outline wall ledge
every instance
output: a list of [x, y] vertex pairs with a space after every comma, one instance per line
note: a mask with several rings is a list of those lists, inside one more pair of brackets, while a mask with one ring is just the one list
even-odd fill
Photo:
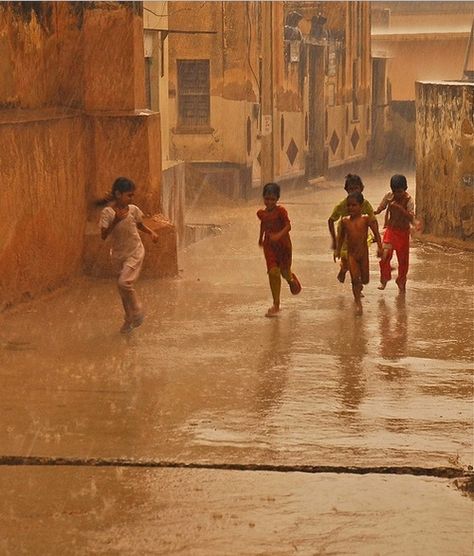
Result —
[[47, 107], [49, 108], [29, 109], [20, 109], [16, 108], [12, 109], [6, 109], [0, 110], [0, 125], [30, 123], [38, 121], [47, 121], [74, 118], [82, 116], [83, 112], [80, 110], [58, 107]]
[[86, 111], [79, 109], [75, 109], [56, 106], [51, 107], [32, 109], [13, 108], [11, 109], [0, 109], [0, 125], [23, 124], [44, 121], [48, 121], [81, 117], [85, 116], [95, 118], [132, 118], [136, 119], [137, 117], [146, 118], [160, 113], [145, 109], [141, 110], [113, 111]]

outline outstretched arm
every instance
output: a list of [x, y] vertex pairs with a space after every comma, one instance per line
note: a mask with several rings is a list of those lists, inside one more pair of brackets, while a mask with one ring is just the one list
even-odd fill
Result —
[[263, 239], [264, 235], [263, 222], [260, 222], [260, 228], [258, 244], [260, 246], [264, 245], [263, 244]]
[[386, 209], [389, 204], [390, 194], [386, 194], [383, 198], [376, 210], [374, 212], [375, 215], [377, 215], [381, 213], [382, 211]]
[[336, 234], [334, 221], [330, 217], [328, 220], [328, 228], [332, 239], [331, 248], [333, 250], [335, 250], [337, 245]]
[[137, 224], [137, 228], [141, 231], [150, 235], [153, 242], [156, 243], [158, 240], [158, 235], [152, 230], [148, 227], [142, 222], [138, 222]]

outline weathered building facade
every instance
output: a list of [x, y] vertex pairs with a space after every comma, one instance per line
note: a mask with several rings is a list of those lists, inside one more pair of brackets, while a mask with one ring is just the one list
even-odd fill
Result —
[[185, 166], [183, 162], [170, 157], [169, 110], [168, 100], [169, 80], [169, 61], [168, 46], [169, 42], [168, 1], [145, 1], [143, 5], [145, 76], [146, 104], [147, 108], [160, 114], [160, 121], [162, 132], [160, 145], [154, 146], [161, 149], [161, 157], [162, 165], [160, 195], [161, 210], [176, 228], [179, 242], [183, 244], [185, 236]]
[[[57, 286], [82, 269], [85, 261], [89, 271], [99, 270], [107, 249], [98, 239], [96, 213], [91, 207], [93, 200], [103, 196], [117, 176], [126, 175], [138, 183], [137, 202], [150, 216], [158, 212], [160, 199], [161, 152], [153, 146], [160, 145], [160, 122], [158, 113], [145, 110], [142, 5], [137, 2], [84, 3], [80, 2], [5, 2], [0, 5], [0, 162], [3, 192], [0, 215], [0, 308]], [[167, 226], [167, 263], [162, 268], [163, 273], [176, 271], [176, 246]]]
[[372, 3], [372, 37], [374, 112], [373, 132], [376, 158], [413, 166], [415, 158], [415, 81], [420, 80], [458, 80], [462, 78], [467, 48], [473, 17], [473, 2], [389, 2], [377, 1]]
[[204, 187], [213, 187], [234, 197], [245, 197], [260, 189], [262, 182], [311, 179], [323, 176], [332, 168], [366, 160], [370, 146], [371, 129], [370, 48], [370, 14], [367, 2], [169, 2], [169, 28], [180, 32], [169, 35], [170, 157], [186, 161], [187, 187], [196, 194]]
[[417, 216], [421, 219], [425, 233], [441, 238], [455, 238], [474, 246], [474, 83], [462, 82], [416, 82], [416, 181], [417, 185], [416, 198]]

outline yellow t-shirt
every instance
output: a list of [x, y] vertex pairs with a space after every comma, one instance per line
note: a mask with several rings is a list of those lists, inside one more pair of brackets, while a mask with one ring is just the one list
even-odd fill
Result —
[[[344, 217], [349, 215], [347, 207], [347, 198], [336, 205], [330, 217], [331, 220], [335, 222]], [[366, 214], [372, 218], [374, 217], [374, 210], [370, 203], [365, 199], [364, 200], [362, 206], [362, 214]]]

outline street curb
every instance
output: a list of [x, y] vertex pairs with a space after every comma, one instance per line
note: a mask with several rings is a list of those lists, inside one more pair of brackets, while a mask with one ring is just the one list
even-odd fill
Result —
[[442, 478], [453, 478], [468, 477], [472, 475], [472, 471], [454, 467], [443, 467], [391, 466], [362, 467], [350, 466], [315, 465], [285, 465], [263, 464], [213, 463], [180, 462], [138, 459], [134, 460], [122, 458], [73, 458], [26, 456], [0, 456], [0, 466], [71, 466], [94, 467], [124, 467], [147, 468], [172, 468], [247, 471], [286, 472], [295, 472], [315, 474], [321, 473], [352, 474], [362, 475], [369, 474], [381, 474], [427, 476]]

